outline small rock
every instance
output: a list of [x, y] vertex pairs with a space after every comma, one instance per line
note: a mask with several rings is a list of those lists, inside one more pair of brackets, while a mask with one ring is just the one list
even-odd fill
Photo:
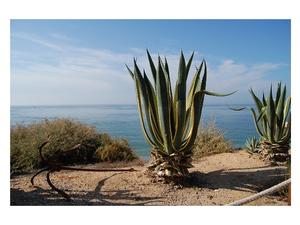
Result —
[[157, 174], [157, 175], [162, 176], [164, 175], [164, 172], [163, 171], [159, 171]]

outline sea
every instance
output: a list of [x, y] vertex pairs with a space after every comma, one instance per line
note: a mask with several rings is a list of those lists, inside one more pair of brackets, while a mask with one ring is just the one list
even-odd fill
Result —
[[[88, 125], [94, 125], [99, 132], [106, 132], [112, 137], [122, 137], [128, 140], [132, 149], [137, 151], [137, 155], [146, 160], [150, 160], [150, 153], [151, 147], [146, 141], [143, 135], [140, 122], [138, 108], [137, 104], [133, 104], [129, 105], [85, 105], [31, 106], [10, 106], [10, 126], [14, 126], [18, 123], [26, 126], [34, 121], [38, 122], [47, 119], [52, 119], [56, 117], [61, 118], [74, 118]], [[204, 104], [200, 121], [206, 123], [212, 119], [216, 121], [217, 127], [223, 130], [225, 139], [231, 140], [234, 148], [243, 148], [248, 137], [252, 138], [254, 135], [258, 137], [253, 120], [252, 112], [248, 109], [240, 111], [234, 111], [230, 109], [224, 104]], [[237, 108], [245, 106], [252, 106], [255, 110], [255, 105], [247, 104], [249, 105], [231, 104], [230, 107]]]

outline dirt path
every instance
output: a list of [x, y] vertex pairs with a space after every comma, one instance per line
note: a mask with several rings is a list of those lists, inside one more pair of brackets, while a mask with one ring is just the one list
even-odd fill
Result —
[[[260, 160], [258, 156], [251, 155], [242, 150], [231, 153], [223, 153], [207, 157], [193, 163], [195, 167], [189, 170], [193, 181], [182, 185], [175, 185], [166, 183], [149, 175], [146, 171], [146, 165], [134, 165], [128, 164], [128, 168], [132, 166], [138, 171], [130, 172], [107, 172], [103, 173], [95, 172], [65, 171], [52, 174], [51, 179], [54, 185], [58, 188], [64, 191], [71, 197], [72, 201], [67, 201], [60, 195], [51, 189], [46, 180], [46, 172], [42, 173], [35, 178], [35, 187], [31, 186], [30, 179], [33, 174], [13, 176], [10, 181], [11, 205], [224, 205], [245, 198], [281, 182], [285, 179], [286, 167], [273, 166]], [[287, 205], [287, 198], [274, 194], [251, 202], [245, 205]], [[98, 164], [85, 166], [88, 168], [100, 168], [109, 164]]]

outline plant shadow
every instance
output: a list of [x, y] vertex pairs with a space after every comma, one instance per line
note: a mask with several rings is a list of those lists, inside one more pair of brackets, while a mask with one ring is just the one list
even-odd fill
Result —
[[[34, 186], [34, 190], [26, 192], [24, 190], [13, 188], [10, 189], [10, 205], [13, 206], [28, 206], [33, 205], [38, 206], [40, 205], [47, 206], [53, 205], [68, 206], [77, 205], [75, 206], [86, 205], [99, 205], [110, 206], [133, 205], [145, 205], [151, 202], [159, 202], [161, 201], [159, 197], [140, 197], [133, 192], [133, 190], [128, 189], [108, 191], [102, 190], [102, 188], [104, 185], [105, 181], [116, 175], [115, 173], [109, 177], [103, 179], [99, 181], [96, 187], [93, 191], [88, 191], [66, 190], [66, 192], [72, 200], [68, 201], [64, 198], [58, 193], [50, 188], [44, 189], [40, 187]], [[129, 203], [125, 203], [125, 199]]]
[[285, 180], [286, 178], [286, 169], [281, 167], [275, 168], [270, 168], [270, 166], [266, 166], [262, 167], [252, 167], [249, 172], [249, 168], [235, 168], [228, 170], [218, 170], [207, 173], [203, 173], [198, 171], [191, 172], [191, 178], [189, 184], [191, 186], [195, 186], [199, 188], [219, 189], [242, 190], [246, 190], [251, 192], [255, 192], [264, 190], [273, 186]]

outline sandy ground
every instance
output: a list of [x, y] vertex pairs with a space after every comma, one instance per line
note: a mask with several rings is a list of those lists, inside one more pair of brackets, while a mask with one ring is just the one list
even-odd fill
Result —
[[[242, 150], [238, 150], [231, 153], [223, 153], [203, 158], [192, 164], [196, 167], [190, 169], [191, 180], [180, 184], [166, 183], [162, 178], [158, 178], [146, 171], [146, 165], [141, 162], [129, 163], [124, 166], [127, 168], [133, 167], [136, 171], [130, 172], [96, 172], [64, 171], [52, 173], [50, 176], [52, 183], [58, 188], [64, 191], [71, 197], [71, 202], [65, 199], [48, 185], [46, 178], [46, 171], [35, 178], [35, 186], [31, 185], [30, 180], [33, 174], [13, 175], [10, 180], [10, 204], [13, 205], [208, 205], [212, 206], [224, 205], [247, 197], [266, 189], [283, 181], [287, 172], [285, 167], [273, 166], [268, 163], [263, 161], [256, 155], [251, 155]], [[287, 198], [277, 193], [270, 196], [267, 196], [246, 204], [247, 205], [270, 205], [283, 206], [287, 205]], [[77, 167], [87, 168], [120, 167], [118, 164], [99, 163], [93, 165], [79, 166]]]

